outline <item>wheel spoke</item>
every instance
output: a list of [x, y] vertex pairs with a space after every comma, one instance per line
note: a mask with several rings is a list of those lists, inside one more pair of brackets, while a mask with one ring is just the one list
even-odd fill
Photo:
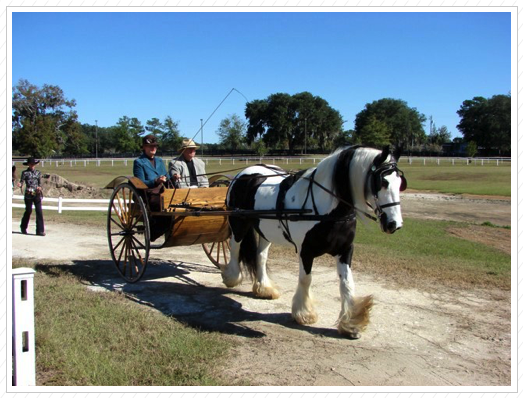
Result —
[[204, 251], [211, 262], [219, 268], [227, 264], [229, 260], [230, 246], [229, 239], [221, 242], [214, 242], [211, 244], [202, 244]]
[[115, 224], [122, 230], [126, 229], [119, 223], [115, 220], [114, 219], [112, 216], [109, 216], [111, 221]]

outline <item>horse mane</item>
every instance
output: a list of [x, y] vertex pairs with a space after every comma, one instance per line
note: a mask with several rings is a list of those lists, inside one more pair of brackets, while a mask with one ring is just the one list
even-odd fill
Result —
[[[331, 155], [337, 158], [334, 168], [332, 177], [334, 192], [339, 196], [343, 198], [350, 203], [356, 208], [362, 210], [366, 209], [369, 210], [365, 196], [365, 185], [367, 182], [367, 176], [375, 158], [381, 151], [373, 148], [360, 146], [352, 146], [350, 147], [340, 148]], [[357, 215], [361, 216], [360, 211]]]
[[356, 151], [360, 146], [352, 146], [354, 147], [342, 148], [334, 152], [332, 155], [337, 157], [332, 176], [333, 190], [337, 195], [353, 205], [354, 206], [353, 195], [351, 191], [350, 177], [349, 175], [350, 165]]

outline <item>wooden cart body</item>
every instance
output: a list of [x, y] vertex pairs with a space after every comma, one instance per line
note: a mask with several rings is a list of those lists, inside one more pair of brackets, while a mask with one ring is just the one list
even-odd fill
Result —
[[[161, 195], [161, 215], [168, 215], [172, 217], [172, 225], [164, 243], [162, 247], [183, 246], [206, 243], [221, 242], [229, 238], [230, 232], [227, 215], [214, 215], [212, 211], [222, 211], [226, 210], [225, 201], [228, 187], [210, 187], [212, 188], [193, 189], [189, 188], [183, 189], [166, 189]], [[195, 208], [197, 212], [206, 213], [202, 216], [195, 216]]]

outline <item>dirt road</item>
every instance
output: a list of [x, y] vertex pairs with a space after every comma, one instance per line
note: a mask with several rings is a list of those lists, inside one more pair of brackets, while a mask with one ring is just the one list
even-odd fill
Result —
[[[64, 224], [47, 225], [47, 237], [25, 236], [17, 233], [18, 222], [13, 222], [13, 257], [48, 259], [60, 263], [75, 264], [73, 268], [87, 277], [93, 291], [104, 289], [123, 291], [140, 305], [146, 305], [189, 324], [222, 333], [234, 342], [234, 348], [224, 372], [231, 380], [252, 385], [279, 386], [476, 386], [484, 385], [507, 386], [511, 383], [510, 293], [501, 291], [457, 291], [440, 286], [436, 294], [412, 289], [399, 289], [385, 280], [373, 279], [358, 267], [356, 253], [355, 266], [356, 289], [359, 295], [374, 294], [375, 304], [370, 325], [360, 340], [348, 340], [338, 336], [335, 325], [339, 309], [338, 283], [335, 267], [316, 265], [313, 270], [313, 290], [320, 320], [316, 325], [300, 326], [291, 320], [290, 309], [298, 273], [296, 262], [285, 258], [270, 257], [271, 274], [282, 294], [278, 300], [262, 300], [252, 297], [249, 281], [234, 289], [227, 289], [222, 283], [218, 269], [212, 265], [199, 246], [164, 249], [151, 252], [150, 264], [143, 279], [136, 284], [125, 284], [118, 278], [110, 260], [104, 228], [79, 228]], [[452, 210], [471, 221], [484, 220], [500, 225], [510, 225], [510, 201], [502, 203], [488, 201], [484, 203], [453, 199]], [[423, 212], [429, 205], [440, 209], [430, 215], [444, 218], [449, 211], [446, 199], [424, 199], [415, 196], [402, 198], [405, 216], [423, 216]], [[36, 246], [27, 245], [28, 242], [39, 242]]]

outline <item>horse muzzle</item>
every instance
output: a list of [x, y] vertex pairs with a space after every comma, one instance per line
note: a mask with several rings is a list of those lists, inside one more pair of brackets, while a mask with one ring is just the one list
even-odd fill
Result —
[[392, 234], [398, 230], [402, 228], [402, 223], [397, 223], [395, 220], [389, 221], [387, 216], [384, 212], [380, 217], [380, 224], [382, 231], [388, 234]]

